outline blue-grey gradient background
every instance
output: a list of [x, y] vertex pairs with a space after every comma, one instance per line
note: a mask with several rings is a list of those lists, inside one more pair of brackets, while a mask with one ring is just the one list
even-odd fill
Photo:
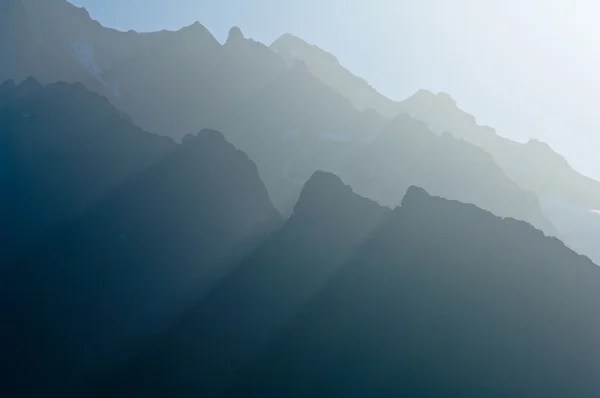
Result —
[[238, 25], [247, 37], [269, 44], [284, 32], [292, 33], [336, 55], [342, 64], [358, 75], [363, 77], [382, 93], [394, 99], [403, 99], [421, 88], [450, 93], [464, 110], [475, 115], [479, 123], [491, 125], [502, 135], [522, 142], [534, 137], [547, 142], [566, 157], [573, 166], [590, 176], [600, 179], [600, 157], [595, 154], [599, 144], [600, 120], [596, 115], [600, 97], [600, 28], [595, 26], [600, 6], [593, 0], [363, 0], [151, 0], [69, 0], [76, 5], [86, 7], [92, 16], [106, 26], [124, 30], [151, 31], [165, 29], [175, 30], [198, 20], [222, 42], [231, 26]]

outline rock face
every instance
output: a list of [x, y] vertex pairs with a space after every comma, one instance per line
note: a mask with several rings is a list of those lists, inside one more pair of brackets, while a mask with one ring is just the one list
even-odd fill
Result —
[[135, 362], [128, 372], [107, 388], [106, 396], [189, 396], [216, 397], [228, 387], [236, 372], [256, 358], [273, 339], [301, 310], [311, 297], [321, 289], [328, 279], [373, 232], [392, 211], [355, 194], [334, 175], [318, 172], [313, 175], [304, 188], [293, 214], [283, 227], [272, 235], [250, 255], [202, 301], [171, 329], [155, 348]]
[[[52, 232], [40, 243], [31, 247], [3, 272], [0, 284], [0, 313], [6, 322], [0, 333], [1, 366], [7, 376], [1, 390], [11, 396], [17, 391], [27, 396], [43, 393], [55, 396], [85, 396], [100, 382], [148, 347], [183, 311], [205, 294], [280, 223], [280, 216], [272, 206], [254, 164], [216, 131], [204, 130], [196, 136], [190, 136], [160, 159], [117, 187], [107, 198]], [[120, 131], [119, 139], [131, 144], [110, 148], [110, 140], [103, 141], [104, 145], [84, 152], [69, 152], [73, 158], [110, 158], [111, 151], [131, 151], [128, 157], [135, 157], [145, 143], [163, 139], [136, 129], [132, 132]], [[46, 156], [57, 156], [73, 141], [53, 141], [40, 146]], [[103, 182], [101, 177], [91, 173], [86, 176], [88, 186]], [[83, 136], [72, 140], [85, 141]]]
[[501, 219], [473, 206], [429, 196], [423, 189], [410, 187], [402, 203], [338, 271], [289, 327], [269, 347], [261, 358], [239, 373], [227, 397], [310, 397], [403, 396], [434, 397], [463, 396], [510, 397], [589, 397], [599, 394], [596, 377], [600, 369], [600, 348], [596, 342], [600, 327], [600, 270], [586, 258], [573, 252], [556, 239], [547, 237], [527, 224], [510, 219]]

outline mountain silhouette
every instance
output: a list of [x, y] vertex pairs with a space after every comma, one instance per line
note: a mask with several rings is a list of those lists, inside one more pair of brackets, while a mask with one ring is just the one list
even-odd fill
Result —
[[0, 0], [0, 207], [0, 396], [103, 397], [444, 397], [587, 398], [600, 396], [596, 380], [600, 370], [600, 271], [591, 261], [600, 262], [600, 183], [578, 173], [547, 144], [534, 139], [521, 144], [502, 137], [461, 109], [449, 94], [421, 90], [404, 101], [391, 101], [339, 63], [335, 56], [288, 33], [269, 46], [248, 38], [235, 26], [222, 44], [198, 21], [177, 31], [125, 32], [104, 27], [85, 10], [64, 0]]
[[115, 189], [160, 160], [176, 148], [172, 140], [145, 132], [131, 123], [128, 116], [117, 110], [104, 98], [90, 92], [80, 83], [74, 84], [57, 83], [45, 86], [30, 78], [17, 85], [11, 80], [0, 85], [0, 199], [0, 217], [5, 235], [0, 237], [0, 254], [23, 249], [37, 239], [42, 239], [48, 229], [86, 211], [106, 197]]
[[[176, 32], [164, 31], [142, 34], [133, 31], [121, 32], [103, 27], [91, 18], [85, 9], [78, 8], [63, 0], [40, 2], [29, 0], [11, 0], [20, 11], [7, 19], [20, 22], [17, 36], [32, 38], [36, 45], [51, 50], [54, 58], [69, 65], [57, 67], [56, 72], [31, 70], [30, 74], [45, 82], [58, 80], [83, 82], [88, 88], [108, 98], [111, 103], [131, 116], [136, 124], [149, 131], [180, 139], [187, 134], [208, 127], [222, 131], [226, 137], [255, 161], [276, 207], [285, 214], [291, 213], [300, 191], [301, 185], [316, 169], [338, 172], [339, 158], [349, 150], [343, 142], [372, 136], [378, 129], [377, 125], [363, 125], [361, 132], [352, 125], [361, 115], [352, 108], [373, 108], [389, 118], [405, 110], [417, 118], [423, 117], [408, 100], [400, 104], [388, 100], [340, 65], [333, 56], [290, 35], [284, 35], [269, 48], [244, 36], [239, 28], [232, 28], [225, 43], [221, 45], [203, 25], [195, 23]], [[298, 146], [295, 138], [282, 143], [282, 137], [296, 137], [306, 135], [320, 140]], [[360, 105], [350, 92], [361, 92], [360, 97], [371, 98], [378, 104]], [[536, 185], [520, 184], [524, 189], [538, 193]], [[43, 59], [32, 64], [43, 67], [51, 62]], [[337, 141], [326, 146], [336, 148], [323, 150], [323, 141]], [[17, 59], [18, 70], [29, 71]], [[340, 152], [331, 159], [324, 152]], [[429, 117], [440, 118], [435, 110]]]
[[[239, 28], [233, 28], [225, 44], [221, 46], [205, 27], [197, 22], [176, 32], [164, 31], [141, 34], [133, 31], [122, 32], [104, 27], [92, 19], [85, 9], [76, 7], [66, 1], [9, 0], [4, 3], [4, 33], [0, 39], [0, 49], [16, 55], [0, 64], [0, 80], [12, 78], [18, 81], [32, 75], [45, 84], [56, 81], [82, 82], [90, 89], [108, 98], [115, 106], [131, 115], [136, 124], [149, 131], [169, 136], [179, 140], [189, 133], [208, 127], [223, 131], [228, 139], [242, 132], [230, 130], [234, 109], [260, 99], [261, 92], [279, 79], [295, 79], [297, 75], [286, 75], [286, 66], [303, 65], [303, 71], [314, 76], [345, 98], [360, 111], [371, 108], [391, 119], [404, 112], [426, 123], [435, 133], [449, 132], [456, 137], [465, 139], [489, 152], [506, 174], [524, 189], [542, 196], [558, 196], [572, 203], [594, 209], [600, 207], [600, 184], [576, 172], [557, 154], [546, 145], [536, 141], [520, 144], [501, 137], [491, 128], [477, 125], [473, 117], [460, 110], [449, 95], [421, 90], [405, 101], [396, 102], [384, 97], [366, 83], [339, 64], [334, 56], [289, 34], [285, 34], [268, 47], [244, 37]], [[296, 109], [319, 100], [319, 92], [310, 93], [305, 90], [290, 93], [298, 98]], [[320, 128], [322, 133], [332, 132], [310, 118], [303, 124]], [[299, 190], [296, 197], [277, 207], [290, 212]], [[317, 165], [311, 168], [304, 180], [314, 171], [322, 168]], [[355, 116], [347, 114], [345, 120], [354, 120]], [[251, 149], [236, 145], [250, 154]], [[268, 118], [278, 118], [272, 113]], [[344, 119], [334, 125], [344, 124]]]
[[[507, 176], [525, 190], [535, 193], [542, 201], [558, 199], [573, 207], [579, 207], [585, 210], [594, 210], [600, 208], [600, 183], [575, 171], [564, 158], [554, 151], [545, 143], [533, 139], [526, 143], [519, 143], [500, 136], [491, 127], [478, 125], [475, 118], [459, 108], [455, 100], [447, 93], [435, 94], [427, 90], [420, 90], [408, 99], [398, 102], [392, 100], [380, 94], [363, 79], [354, 75], [340, 64], [333, 55], [290, 34], [285, 34], [270, 45], [273, 50], [284, 58], [289, 65], [295, 62], [304, 62], [310, 73], [352, 102], [355, 107], [360, 110], [373, 109], [389, 118], [404, 114], [426, 123], [431, 130], [439, 135], [447, 132], [458, 139], [462, 139], [481, 148], [490, 154], [492, 158], [502, 169]], [[573, 225], [559, 231], [560, 236], [565, 238], [571, 247], [581, 248], [580, 239], [587, 240], [586, 221], [578, 227]], [[586, 245], [582, 252], [598, 257], [596, 251]], [[434, 192], [445, 197], [462, 200], [462, 198], [449, 196], [444, 192]], [[554, 214], [544, 215], [552, 221]], [[478, 206], [491, 209], [482, 203], [477, 203]], [[560, 215], [556, 222], [561, 224]], [[421, 185], [417, 180], [414, 184]]]
[[[189, 136], [168, 155], [113, 192], [108, 198], [56, 230], [45, 240], [19, 257], [15, 265], [2, 273], [0, 311], [6, 323], [0, 332], [2, 367], [8, 380], [3, 386], [4, 391], [19, 391], [23, 394], [86, 395], [92, 387], [142, 351], [157, 337], [189, 306], [201, 298], [274, 228], [280, 225], [280, 216], [270, 203], [267, 192], [258, 175], [256, 166], [216, 131], [204, 130], [196, 136]], [[146, 132], [146, 140], [156, 139]], [[140, 149], [133, 147], [132, 156]]]
[[286, 324], [290, 322], [337, 268], [350, 257], [353, 251], [362, 244], [391, 211], [357, 195], [338, 178], [328, 173], [316, 172], [306, 184], [292, 215], [281, 229], [275, 232], [255, 250], [245, 258], [231, 275], [225, 278], [197, 305], [172, 328], [155, 348], [145, 355], [109, 389], [108, 396], [216, 396], [227, 387], [237, 371], [256, 357]]
[[226, 397], [356, 397], [361, 396], [478, 397], [590, 397], [598, 394], [596, 376], [600, 368], [597, 336], [600, 331], [600, 310], [597, 305], [600, 286], [600, 270], [588, 259], [573, 252], [556, 239], [548, 237], [524, 222], [499, 218], [474, 206], [431, 196], [422, 188], [410, 187], [402, 202], [372, 235], [336, 273], [289, 327], [265, 351], [263, 356], [240, 373]]

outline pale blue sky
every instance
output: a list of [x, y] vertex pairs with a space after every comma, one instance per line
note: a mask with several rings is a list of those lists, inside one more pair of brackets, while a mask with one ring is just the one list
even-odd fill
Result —
[[119, 29], [145, 31], [180, 28], [197, 20], [207, 27], [220, 41], [224, 40], [230, 27], [237, 24], [247, 36], [268, 44], [285, 32], [290, 32], [333, 53], [343, 65], [368, 81], [381, 92], [395, 99], [403, 99], [420, 88], [449, 92], [462, 108], [476, 116], [479, 122], [496, 128], [500, 134], [521, 141], [534, 137], [545, 141], [567, 157], [570, 163], [587, 174], [600, 179], [600, 156], [596, 156], [596, 148], [600, 148], [600, 119], [595, 116], [600, 97], [600, 46], [600, 31], [594, 18], [600, 11], [594, 0], [371, 0], [367, 1], [337, 0], [70, 0], [76, 5], [85, 6], [93, 17], [105, 25]]

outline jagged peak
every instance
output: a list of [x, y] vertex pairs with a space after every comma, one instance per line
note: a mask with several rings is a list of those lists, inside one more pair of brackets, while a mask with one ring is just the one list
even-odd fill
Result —
[[428, 99], [432, 99], [435, 97], [435, 93], [427, 89], [419, 89], [418, 91], [408, 98]]
[[233, 144], [220, 132], [216, 130], [208, 128], [204, 128], [198, 134], [188, 134], [182, 141], [183, 147], [213, 147], [226, 148], [226, 149], [236, 153], [252, 164], [254, 169], [256, 169], [255, 163], [248, 157], [246, 153], [240, 150]]
[[423, 203], [423, 201], [427, 200], [431, 197], [429, 193], [424, 189], [420, 187], [412, 185], [408, 188], [406, 193], [404, 197], [401, 202], [401, 208], [413, 208], [418, 205]]
[[449, 105], [456, 106], [457, 104], [455, 100], [451, 96], [451, 95], [445, 92], [438, 92], [437, 94], [427, 89], [419, 89], [417, 92], [407, 99], [407, 101], [413, 100], [424, 101], [429, 101], [433, 102], [434, 101], [441, 104], [444, 103]]
[[226, 42], [226, 44], [233, 44], [241, 42], [245, 39], [244, 35], [240, 28], [236, 26], [234, 26], [229, 30], [228, 35]]
[[301, 38], [290, 33], [285, 33], [271, 43], [270, 47], [275, 49], [276, 48], [293, 46], [294, 47], [309, 47], [313, 46]]
[[16, 87], [16, 83], [14, 79], [8, 79], [0, 84], [0, 90], [5, 89], [11, 89]]
[[278, 52], [283, 50], [291, 52], [294, 58], [301, 58], [300, 54], [294, 55], [294, 51], [299, 51], [308, 50], [313, 54], [317, 53], [322, 60], [339, 65], [339, 60], [332, 54], [314, 44], [310, 44], [301, 38], [290, 33], [285, 33], [273, 42], [270, 47], [273, 51]]
[[556, 156], [560, 156], [553, 150], [549, 144], [543, 141], [539, 140], [535, 138], [530, 138], [525, 144], [525, 146], [533, 150], [540, 152], [552, 153], [558, 155]]
[[547, 143], [534, 138], [530, 138], [525, 144], [525, 148], [536, 153], [536, 154], [540, 154], [546, 157], [546, 159], [553, 159], [554, 161], [562, 163], [562, 165], [567, 167], [570, 169], [571, 167], [567, 161], [562, 155], [557, 152]]
[[219, 43], [216, 39], [208, 29], [198, 21], [196, 21], [189, 25], [185, 26], [175, 33], [185, 34], [191, 36], [206, 37], [215, 43]]
[[549, 145], [546, 142], [538, 140], [539, 139], [534, 138], [530, 138], [525, 144], [534, 147], [538, 147], [546, 149], [551, 149]]
[[21, 91], [29, 91], [38, 90], [44, 87], [44, 85], [39, 82], [35, 77], [29, 76], [17, 85], [16, 86], [17, 89]]
[[320, 171], [316, 171], [311, 176], [302, 189], [300, 196], [294, 208], [294, 214], [311, 214], [319, 209], [330, 207], [329, 203], [336, 203], [342, 200], [346, 196], [354, 194], [350, 186], [344, 184], [342, 180], [336, 175], [328, 172]]
[[324, 186], [333, 187], [335, 189], [343, 187], [347, 190], [351, 190], [350, 186], [344, 184], [341, 178], [335, 174], [319, 170], [313, 173], [305, 185], [305, 189], [313, 189], [313, 187], [326, 187]]
[[320, 218], [343, 217], [347, 216], [348, 206], [366, 206], [379, 209], [389, 209], [380, 205], [374, 201], [363, 197], [354, 192], [351, 186], [346, 184], [336, 175], [329, 172], [315, 171], [304, 186], [294, 210], [294, 215], [299, 215], [305, 217]]
[[196, 21], [191, 24], [183, 27], [180, 31], [188, 30], [189, 31], [195, 30], [196, 31], [200, 30], [204, 32], [208, 32], [208, 29], [198, 21]]
[[232, 145], [226, 139], [222, 133], [213, 129], [204, 128], [198, 134], [189, 134], [184, 137], [182, 141], [183, 145], [190, 145], [203, 144], [207, 142], [218, 143]]

